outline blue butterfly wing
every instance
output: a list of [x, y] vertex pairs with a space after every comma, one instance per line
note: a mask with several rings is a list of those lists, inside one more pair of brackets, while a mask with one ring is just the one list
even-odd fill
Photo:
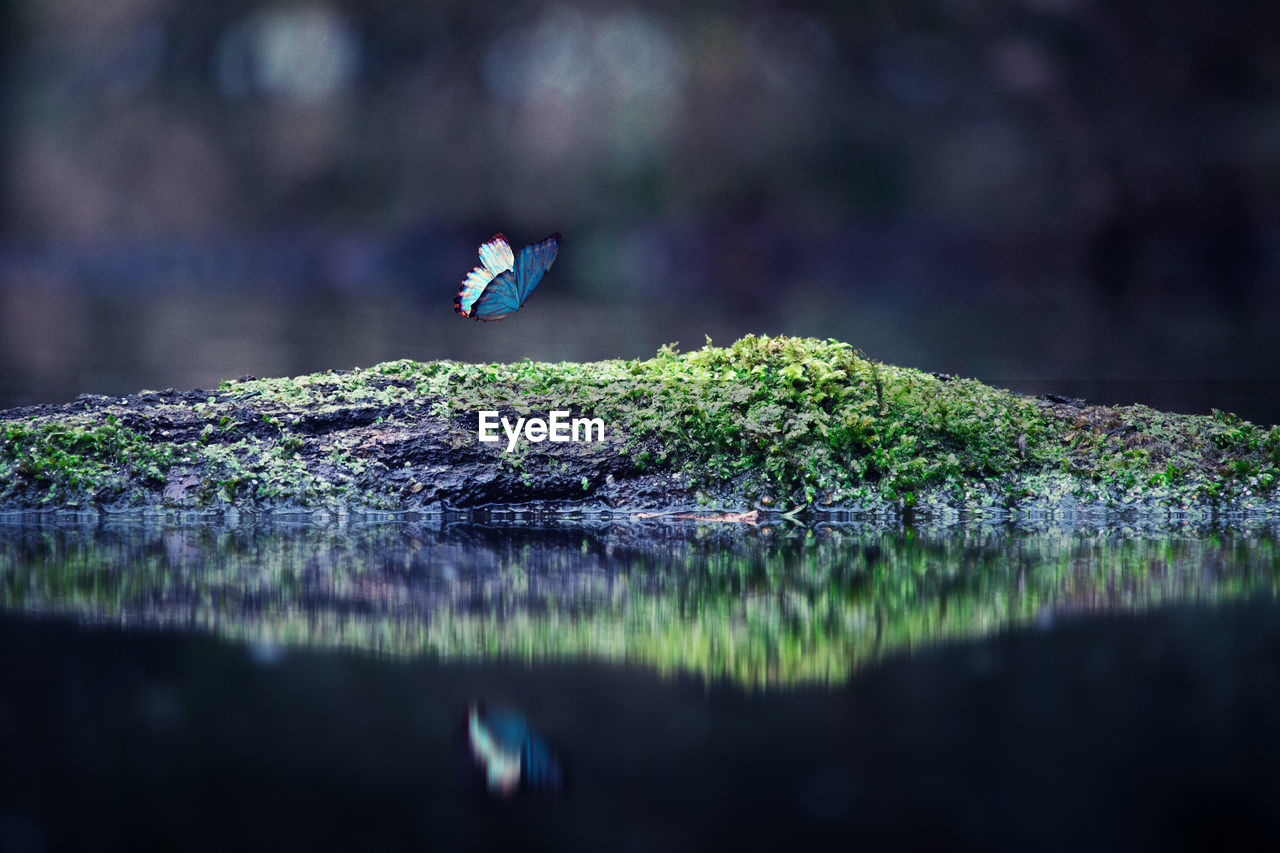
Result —
[[513, 271], [520, 305], [524, 304], [555, 260], [560, 242], [560, 233], [553, 233], [543, 240], [523, 248], [515, 260]]
[[514, 272], [509, 270], [493, 278], [474, 302], [468, 315], [478, 320], [493, 321], [500, 320], [519, 309], [522, 303], [518, 296], [518, 291]]

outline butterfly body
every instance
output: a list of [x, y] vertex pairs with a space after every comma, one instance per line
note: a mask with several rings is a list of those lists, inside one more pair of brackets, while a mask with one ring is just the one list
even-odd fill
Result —
[[521, 308], [552, 264], [558, 251], [560, 235], [555, 232], [543, 240], [525, 247], [516, 256], [504, 235], [500, 233], [479, 247], [481, 266], [475, 268], [464, 277], [454, 303], [455, 311], [465, 317], [487, 321], [499, 320]]

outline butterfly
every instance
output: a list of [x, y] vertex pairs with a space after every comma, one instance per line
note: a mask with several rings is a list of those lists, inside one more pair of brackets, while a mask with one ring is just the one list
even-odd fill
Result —
[[463, 280], [454, 303], [455, 310], [463, 316], [485, 321], [500, 320], [522, 307], [552, 264], [558, 251], [561, 236], [555, 232], [543, 240], [525, 247], [515, 256], [506, 238], [500, 233], [479, 247], [479, 255], [482, 265], [469, 272]]

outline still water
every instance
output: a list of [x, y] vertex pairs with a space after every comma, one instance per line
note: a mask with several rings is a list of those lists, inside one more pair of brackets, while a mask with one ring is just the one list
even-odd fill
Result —
[[[936, 529], [849, 523], [761, 526], [506, 516], [340, 523], [214, 524], [178, 519], [0, 522], [0, 849], [129, 848], [145, 841], [177, 849], [545, 847], [551, 849], [691, 850], [766, 845], [799, 837], [904, 849], [1173, 849], [1223, 828], [1280, 837], [1280, 606], [1280, 528], [1273, 522], [1146, 527], [1132, 521], [1063, 528], [981, 524]], [[476, 760], [477, 708], [502, 710], [538, 747], [500, 791]], [[555, 769], [539, 783], [528, 762]]]

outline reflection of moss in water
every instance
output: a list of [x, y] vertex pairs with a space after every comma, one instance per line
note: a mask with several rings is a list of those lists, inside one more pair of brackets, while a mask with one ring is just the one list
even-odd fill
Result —
[[648, 531], [431, 529], [387, 526], [346, 533], [331, 530], [260, 533], [234, 529], [128, 529], [115, 533], [0, 528], [0, 604], [13, 611], [74, 613], [91, 621], [210, 630], [226, 638], [283, 644], [348, 648], [395, 656], [429, 654], [448, 660], [503, 658], [534, 661], [592, 658], [759, 684], [841, 680], [862, 663], [950, 639], [985, 635], [1065, 611], [1130, 611], [1175, 602], [1215, 603], [1254, 594], [1275, 595], [1280, 577], [1280, 549], [1273, 531], [1161, 538], [1118, 532], [940, 532], [831, 529], [790, 534]]

